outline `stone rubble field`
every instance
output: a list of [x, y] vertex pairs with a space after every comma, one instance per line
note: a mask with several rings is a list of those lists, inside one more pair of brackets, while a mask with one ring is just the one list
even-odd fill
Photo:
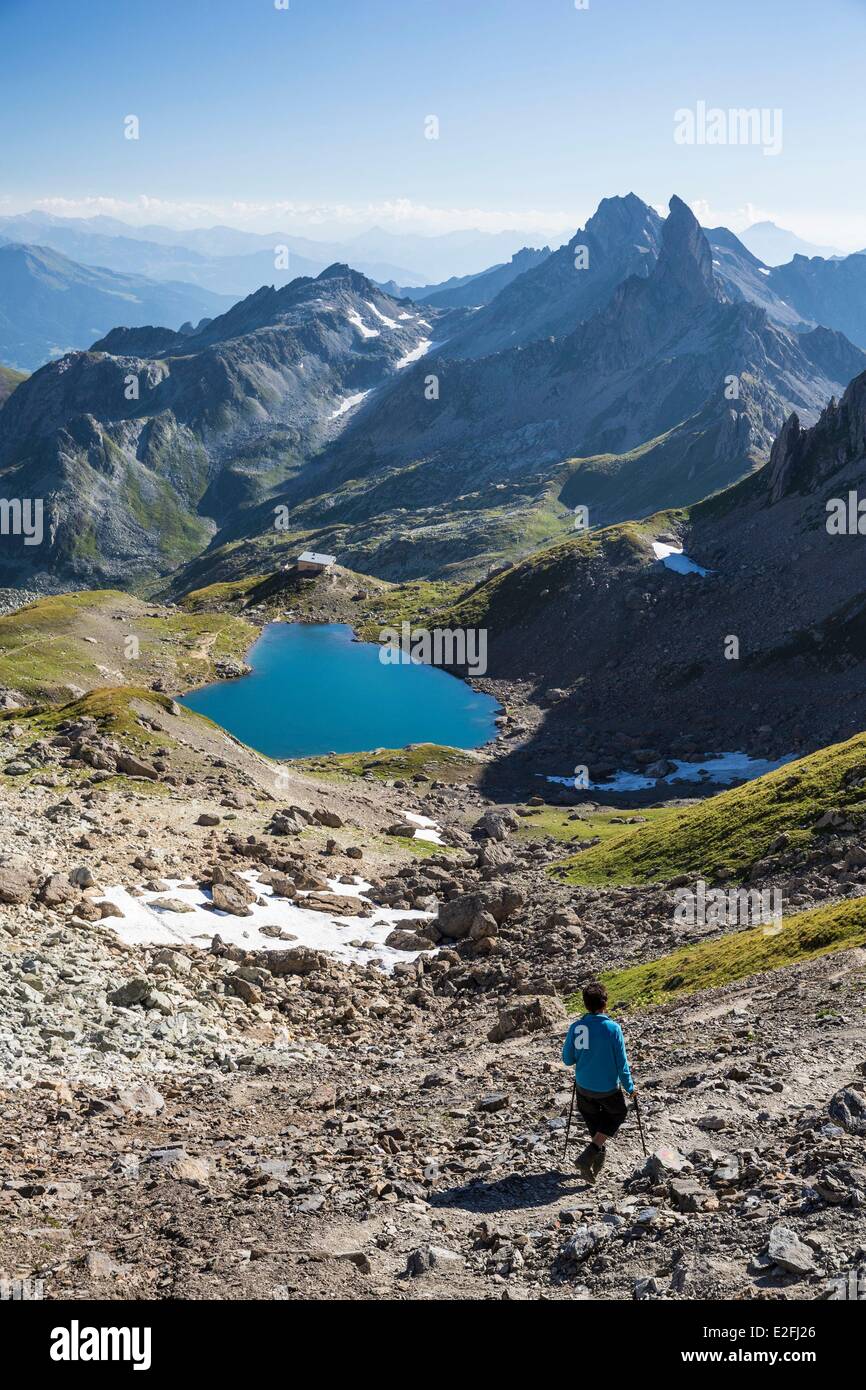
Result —
[[[517, 835], [521, 819], [505, 806], [491, 807], [472, 785], [355, 779], [338, 784], [290, 770], [277, 790], [272, 767], [210, 726], [151, 708], [137, 715], [158, 751], [88, 723], [34, 739], [26, 718], [4, 725], [0, 881], [0, 1271], [43, 1281], [46, 1297], [286, 1299], [822, 1299], [866, 1259], [866, 1055], [862, 1019], [865, 952], [853, 949], [684, 998], [623, 1020], [650, 1145], [644, 1160], [633, 1114], [622, 1129], [595, 1189], [576, 1179], [573, 1162], [585, 1139], [576, 1126], [562, 1155], [571, 1079], [558, 1058], [567, 1022], [563, 998], [598, 971], [658, 956], [676, 943], [669, 889], [569, 888], [546, 875], [563, 845]], [[359, 952], [378, 912], [416, 914], [389, 932], [390, 970], [374, 960], [343, 960], [295, 941], [275, 922], [266, 949], [242, 944], [260, 885], [332, 923], [353, 919]], [[166, 918], [185, 916], [176, 884], [195, 887], [212, 906], [213, 934], [200, 944], [130, 943], [106, 888], [159, 895]], [[440, 825], [442, 846], [412, 840], [411, 813]], [[798, 885], [803, 902], [821, 887], [813, 866]], [[368, 884], [359, 916], [358, 877]]]

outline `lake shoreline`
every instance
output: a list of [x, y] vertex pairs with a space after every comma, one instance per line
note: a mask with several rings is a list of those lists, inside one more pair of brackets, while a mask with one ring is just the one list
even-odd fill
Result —
[[422, 662], [392, 665], [381, 661], [381, 645], [363, 640], [353, 624], [287, 620], [283, 618], [266, 621], [245, 654], [247, 671], [226, 671], [220, 679], [202, 684], [179, 697], [184, 706], [207, 717], [263, 755], [283, 761], [337, 753], [358, 755], [379, 748], [399, 749], [423, 743], [473, 752], [494, 746], [496, 721], [502, 712], [495, 697], [460, 677], [460, 684], [471, 692], [472, 701], [460, 700], [459, 687], [439, 680], [454, 673]]
[[[672, 787], [668, 782], [626, 792], [604, 789], [580, 792], [544, 781], [582, 763], [599, 772], [630, 766], [629, 747], [639, 744], [657, 748], [657, 757], [698, 761], [732, 745], [718, 742], [709, 728], [695, 735], [689, 748], [681, 737], [672, 740], [660, 729], [645, 727], [638, 739], [599, 728], [596, 720], [584, 728], [570, 691], [551, 692], [539, 678], [515, 678], [508, 676], [471, 676], [461, 669], [430, 667], [455, 677], [474, 693], [492, 697], [499, 707], [494, 735], [472, 750], [483, 766], [481, 781], [492, 797], [543, 796], [545, 802], [570, 806], [588, 798], [615, 809], [663, 804], [688, 804], [726, 789], [720, 783], [704, 782]], [[376, 645], [371, 631], [399, 625], [401, 618], [436, 624], [420, 608], [414, 617], [410, 607], [392, 613], [380, 608], [373, 619], [369, 611], [358, 612], [358, 601], [381, 597], [384, 603], [393, 586], [337, 568], [337, 582], [267, 593], [255, 606], [230, 601], [225, 610], [236, 612], [257, 629], [257, 636], [244, 653], [245, 662], [269, 623], [305, 626], [341, 623], [351, 630], [353, 644]], [[760, 739], [744, 751], [755, 757], [779, 757], [791, 749], [776, 750]], [[400, 750], [392, 737], [374, 749], [357, 749], [357, 754]], [[795, 748], [795, 755], [802, 756], [808, 749]], [[599, 774], [591, 779], [600, 783], [607, 779]]]

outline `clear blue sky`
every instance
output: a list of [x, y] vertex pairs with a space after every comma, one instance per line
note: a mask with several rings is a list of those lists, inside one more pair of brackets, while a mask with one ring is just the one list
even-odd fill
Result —
[[[154, 199], [153, 212], [134, 219], [180, 222], [204, 207], [197, 221], [225, 220], [266, 230], [292, 221], [282, 204], [326, 210], [366, 226], [398, 199], [430, 230], [477, 224], [482, 213], [492, 228], [543, 213], [553, 223], [588, 213], [603, 195], [632, 190], [658, 204], [676, 191], [714, 221], [753, 209], [814, 239], [848, 247], [865, 245], [866, 5], [858, 0], [593, 0], [580, 12], [571, 0], [291, 0], [288, 12], [259, 0], [0, 0], [0, 208], [17, 212], [38, 203], [62, 212], [114, 211], [121, 217], [138, 198]], [[784, 151], [774, 159], [755, 147], [683, 147], [673, 143], [673, 112], [701, 100], [711, 105], [778, 107], [783, 111]], [[142, 121], [139, 142], [124, 140], [121, 121], [131, 113]], [[423, 119], [433, 113], [442, 121], [439, 141], [423, 139]]]

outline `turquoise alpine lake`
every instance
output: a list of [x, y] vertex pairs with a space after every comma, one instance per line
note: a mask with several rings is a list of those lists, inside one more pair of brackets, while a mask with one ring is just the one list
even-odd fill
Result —
[[379, 645], [354, 641], [351, 626], [339, 624], [269, 623], [249, 654], [250, 674], [197, 689], [181, 699], [183, 705], [206, 716], [255, 749], [275, 759], [403, 747], [410, 743], [435, 743], [461, 748], [476, 748], [496, 735], [494, 719], [500, 708], [495, 700], [441, 670], [415, 662], [397, 666], [381, 662]]

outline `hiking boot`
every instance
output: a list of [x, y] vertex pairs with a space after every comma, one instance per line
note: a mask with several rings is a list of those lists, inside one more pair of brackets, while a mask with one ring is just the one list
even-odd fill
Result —
[[606, 1156], [606, 1145], [595, 1150], [590, 1161], [592, 1169], [593, 1181], [597, 1178], [605, 1162]]
[[581, 1177], [588, 1183], [594, 1183], [603, 1158], [603, 1151], [600, 1151], [590, 1142], [576, 1160], [576, 1167]]

